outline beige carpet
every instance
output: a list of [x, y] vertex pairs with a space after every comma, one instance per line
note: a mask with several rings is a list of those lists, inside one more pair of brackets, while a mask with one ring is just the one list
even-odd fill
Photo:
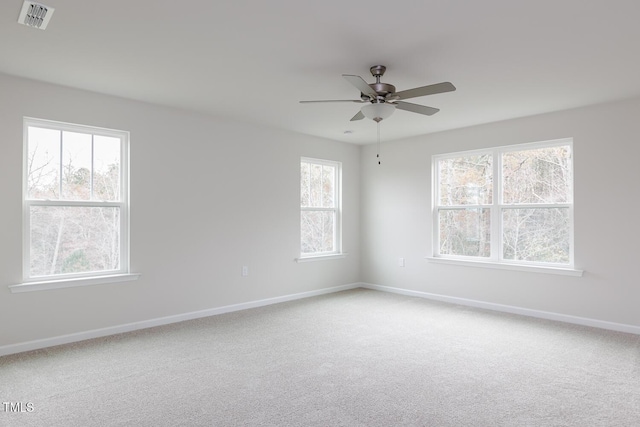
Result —
[[0, 426], [451, 426], [640, 426], [640, 336], [486, 311], [369, 290], [359, 289], [72, 344], [0, 358], [0, 405], [4, 402], [30, 402], [32, 411], [12, 412], [0, 406]]

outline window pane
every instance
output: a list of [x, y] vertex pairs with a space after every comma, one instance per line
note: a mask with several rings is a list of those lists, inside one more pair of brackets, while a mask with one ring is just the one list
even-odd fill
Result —
[[97, 200], [112, 201], [116, 201], [120, 200], [120, 151], [121, 141], [119, 138], [94, 135], [93, 178], [93, 198]]
[[334, 224], [335, 212], [326, 212], [326, 211], [322, 213], [323, 221], [323, 241], [322, 252], [331, 252], [335, 251], [334, 236]]
[[302, 254], [329, 252], [335, 252], [334, 227], [335, 212], [331, 211], [301, 211], [301, 250]]
[[530, 261], [568, 264], [570, 260], [569, 256], [570, 246], [570, 224], [568, 208], [538, 208], [534, 209], [503, 209], [503, 258], [509, 260]]
[[89, 200], [91, 196], [91, 134], [63, 131], [62, 150], [62, 198], [66, 200]]
[[70, 207], [32, 206], [30, 210], [31, 229], [30, 234], [30, 269], [31, 277], [44, 275], [107, 271], [119, 269], [120, 249], [119, 234], [120, 222], [119, 207]]
[[310, 163], [301, 162], [301, 207], [310, 207]]
[[440, 205], [449, 206], [453, 205], [480, 204], [490, 204], [492, 201], [492, 156], [489, 154], [446, 159], [442, 159], [438, 161]]
[[29, 126], [28, 128], [27, 155], [27, 197], [31, 199], [50, 199], [55, 200], [59, 199], [60, 181], [60, 131]]
[[569, 203], [571, 191], [571, 154], [569, 146], [560, 146], [506, 153], [502, 155], [503, 167], [503, 203], [507, 204], [516, 203]]
[[322, 165], [314, 164], [310, 164], [310, 207], [322, 207]]
[[490, 209], [471, 208], [473, 209], [439, 209], [440, 253], [440, 254], [485, 257], [490, 257]]
[[327, 207], [334, 208], [334, 195], [335, 191], [334, 187], [335, 183], [335, 167], [324, 165], [322, 171], [322, 188], [323, 202], [322, 206]]

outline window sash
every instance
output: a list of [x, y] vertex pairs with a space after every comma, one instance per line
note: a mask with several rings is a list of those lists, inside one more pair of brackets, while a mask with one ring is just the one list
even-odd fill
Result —
[[[571, 138], [537, 143], [524, 144], [440, 155], [432, 156], [432, 197], [433, 215], [432, 219], [433, 239], [433, 245], [432, 252], [434, 257], [465, 260], [484, 261], [510, 264], [573, 267], [574, 263], [574, 235], [573, 212], [573, 177], [571, 176], [566, 203], [503, 203], [503, 174], [502, 155], [506, 153], [533, 150], [553, 147], [568, 146], [573, 157], [573, 146]], [[506, 210], [525, 209], [555, 209], [568, 209], [568, 241], [569, 249], [568, 263], [519, 260], [504, 259], [504, 232], [503, 214]], [[492, 155], [493, 173], [492, 180], [493, 203], [489, 204], [441, 205], [440, 189], [440, 160], [482, 155]], [[441, 254], [441, 239], [440, 218], [442, 212], [456, 210], [468, 210], [471, 209], [490, 209], [490, 257], [445, 254]], [[573, 166], [572, 161], [569, 166], [569, 171], [573, 176]]]
[[[301, 256], [325, 255], [332, 254], [336, 254], [340, 253], [338, 246], [337, 230], [338, 228], [336, 225], [338, 214], [337, 210], [333, 209], [304, 209], [300, 211], [303, 213], [330, 213], [330, 221], [332, 225], [330, 235], [331, 242], [329, 246], [333, 249], [327, 250], [322, 249], [313, 251], [304, 251], [304, 244], [305, 242], [301, 241]], [[324, 234], [325, 228], [326, 227], [324, 223], [325, 216], [323, 214], [322, 219], [323, 223], [322, 224], [320, 236], [315, 236], [320, 238], [320, 242], [315, 243], [320, 243], [321, 248], [325, 246], [324, 239], [329, 236]], [[301, 221], [303, 216], [302, 214], [301, 214]]]

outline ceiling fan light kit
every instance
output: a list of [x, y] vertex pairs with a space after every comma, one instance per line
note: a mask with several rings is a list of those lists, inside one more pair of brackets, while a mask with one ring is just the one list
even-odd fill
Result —
[[375, 103], [366, 105], [361, 108], [361, 112], [363, 113], [365, 117], [373, 120], [379, 122], [391, 116], [395, 110], [396, 106], [390, 103], [382, 102], [380, 103]]

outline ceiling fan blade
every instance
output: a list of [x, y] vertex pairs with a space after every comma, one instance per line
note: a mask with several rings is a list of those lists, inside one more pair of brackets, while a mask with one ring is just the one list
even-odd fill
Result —
[[425, 106], [400, 101], [395, 103], [397, 109], [403, 110], [425, 115], [430, 116], [436, 113], [440, 110], [436, 108]]
[[301, 103], [320, 103], [339, 102], [345, 102], [360, 103], [364, 103], [369, 101], [357, 100], [307, 100], [305, 101], [298, 101]]
[[369, 85], [366, 81], [359, 76], [355, 75], [347, 75], [343, 74], [342, 76], [354, 86], [362, 93], [374, 99], [378, 96], [377, 92], [372, 88]]
[[351, 118], [350, 121], [354, 121], [361, 120], [365, 118], [364, 114], [360, 111], [357, 114]]
[[424, 96], [448, 92], [456, 90], [455, 86], [449, 82], [443, 82], [441, 83], [435, 84], [421, 87], [402, 91], [394, 93], [389, 95], [390, 100], [400, 100]]

